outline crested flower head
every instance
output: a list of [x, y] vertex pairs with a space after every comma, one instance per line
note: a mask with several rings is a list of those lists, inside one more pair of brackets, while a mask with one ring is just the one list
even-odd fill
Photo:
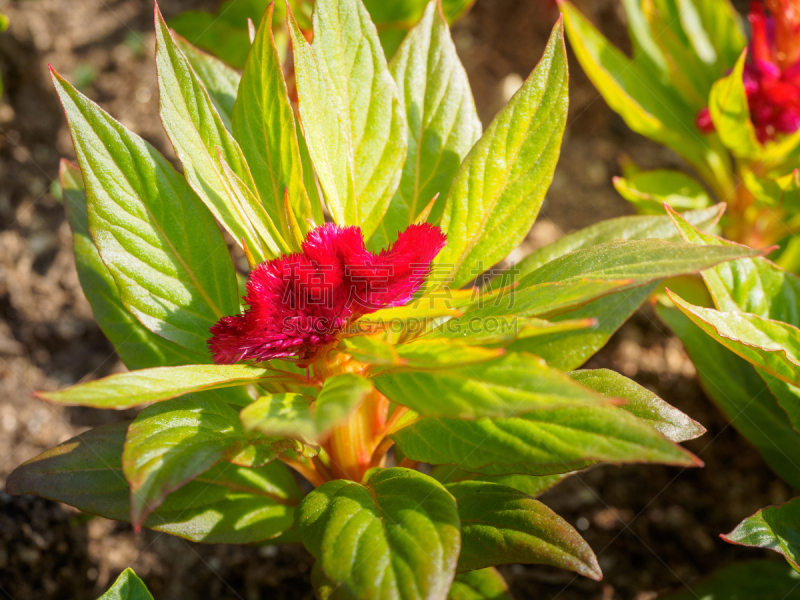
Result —
[[[800, 128], [800, 0], [766, 0], [765, 4], [752, 1], [748, 18], [752, 27], [752, 36], [750, 46], [750, 60], [745, 66], [743, 77], [751, 117], [758, 138], [762, 143], [774, 138], [778, 133], [792, 133]], [[707, 134], [715, 130], [707, 107], [698, 114], [696, 123], [699, 129]], [[768, 16], [764, 4], [771, 11]]]
[[403, 305], [409, 301], [428, 276], [431, 262], [444, 246], [446, 238], [439, 228], [428, 224], [410, 225], [391, 247], [377, 254], [366, 249], [360, 228], [325, 224], [311, 231], [302, 245], [302, 253], [283, 256], [260, 264], [251, 272], [244, 299], [248, 306], [243, 314], [224, 317], [212, 327], [209, 346], [217, 364], [294, 357], [308, 362], [320, 349], [337, 342], [349, 321], [383, 308]]

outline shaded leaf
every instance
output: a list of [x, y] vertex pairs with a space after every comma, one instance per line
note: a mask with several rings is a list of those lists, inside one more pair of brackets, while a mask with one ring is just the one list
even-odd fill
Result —
[[800, 435], [793, 430], [785, 414], [778, 405], [753, 367], [744, 360], [708, 336], [678, 309], [656, 304], [657, 313], [681, 340], [697, 370], [700, 381], [707, 394], [731, 423], [761, 454], [773, 470], [795, 488], [800, 490], [800, 470], [792, 457], [800, 456]]
[[513, 600], [507, 584], [500, 573], [494, 567], [475, 571], [457, 574], [448, 595], [448, 600]]
[[[131, 521], [137, 528], [150, 513], [160, 505], [167, 495], [209, 469], [230, 454], [236, 455], [241, 447], [248, 443], [235, 410], [212, 394], [192, 394], [170, 400], [145, 408], [129, 426], [122, 458], [124, 476], [131, 486]], [[291, 442], [273, 438], [270, 444], [260, 446], [268, 451], [269, 457], [261, 455], [257, 461], [262, 465], [277, 457], [280, 452], [291, 446]]]
[[584, 330], [573, 331], [541, 336], [515, 341], [509, 346], [508, 350], [529, 352], [543, 358], [550, 366], [563, 370], [569, 370], [577, 368], [603, 347], [613, 334], [639, 307], [649, 296], [658, 284], [651, 284], [624, 292], [603, 297], [575, 310], [556, 316], [552, 320], [560, 323], [562, 320], [592, 318], [598, 322], [595, 326]]
[[442, 485], [425, 475], [407, 468], [375, 469], [368, 473], [363, 485], [352, 481], [338, 480], [327, 482], [309, 494], [297, 509], [296, 529], [305, 546], [317, 560], [321, 574], [335, 586], [342, 586], [350, 596], [357, 598], [384, 598], [388, 599], [441, 598], [445, 596], [453, 579], [460, 546], [459, 519], [455, 501]]
[[602, 576], [596, 557], [590, 547], [570, 525], [542, 503], [516, 489], [483, 481], [467, 481], [447, 485], [447, 490], [455, 497], [461, 521], [461, 534], [462, 544], [457, 570], [461, 572], [485, 568], [494, 565], [516, 563], [552, 565], [579, 573], [599, 581]]
[[[143, 526], [195, 541], [210, 543], [248, 543], [262, 541], [276, 537], [292, 526], [294, 508], [302, 495], [291, 474], [282, 463], [274, 462], [256, 470], [221, 463], [169, 495], [162, 505], [146, 519]], [[129, 521], [130, 489], [121, 472], [121, 459], [128, 421], [99, 427], [75, 437], [21, 465], [7, 479], [7, 491], [12, 494], [33, 494], [71, 505], [83, 511], [116, 520]]]
[[724, 312], [692, 305], [667, 290], [668, 297], [697, 325], [715, 340], [756, 366], [789, 383], [800, 385], [800, 329], [785, 323], [742, 312]]
[[[659, 216], [629, 216], [605, 220], [588, 227], [562, 237], [556, 241], [530, 254], [517, 264], [518, 276], [523, 277], [549, 262], [574, 251], [615, 240], [630, 240], [650, 238], [673, 240], [679, 239], [668, 216]], [[706, 230], [717, 224], [725, 205], [717, 205], [702, 210], [688, 211], [682, 215], [687, 221], [702, 230]]]
[[800, 579], [790, 566], [780, 562], [771, 560], [757, 560], [734, 563], [716, 571], [707, 577], [689, 585], [689, 589], [685, 589], [662, 597], [661, 600], [714, 600], [800, 600]]

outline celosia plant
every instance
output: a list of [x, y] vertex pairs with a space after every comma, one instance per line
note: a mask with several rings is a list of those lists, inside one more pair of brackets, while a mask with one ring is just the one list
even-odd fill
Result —
[[800, 3], [796, 0], [753, 1], [749, 16], [753, 35], [748, 47], [742, 22], [729, 0], [624, 0], [634, 52], [632, 60], [610, 44], [567, 0], [560, 1], [566, 27], [580, 63], [612, 109], [619, 113], [633, 130], [675, 150], [699, 175], [703, 184], [682, 172], [667, 170], [643, 172], [628, 161], [623, 177], [615, 178], [615, 188], [644, 212], [660, 212], [663, 201], [680, 210], [711, 205], [714, 198], [729, 205], [721, 227], [726, 238], [754, 247], [781, 246], [771, 257], [787, 269], [800, 273], [800, 182], [796, 170], [800, 156]]
[[[800, 490], [800, 303], [800, 278], [781, 269], [764, 258], [756, 257], [737, 260], [702, 273], [716, 308], [696, 307], [670, 291], [656, 310], [682, 340], [698, 370], [700, 379], [707, 393], [736, 428], [757, 448], [774, 471], [795, 489]], [[722, 537], [729, 542], [772, 549], [783, 554], [794, 568], [800, 570], [800, 542], [796, 535], [800, 514], [800, 498], [779, 506], [765, 508], [743, 522], [732, 532]], [[673, 212], [672, 216], [684, 240], [703, 245], [733, 245], [725, 240], [699, 231]]]
[[[534, 497], [567, 475], [599, 463], [654, 462], [691, 466], [701, 461], [675, 443], [701, 434], [702, 427], [643, 388], [610, 370], [575, 370], [600, 348], [662, 279], [759, 253], [747, 248], [681, 243], [668, 217], [634, 217], [601, 223], [544, 247], [485, 286], [462, 288], [505, 258], [529, 232], [553, 175], [567, 114], [567, 66], [561, 23], [555, 27], [542, 61], [484, 133], [439, 5], [432, 2], [388, 65], [373, 24], [360, 0], [317, 0], [311, 46], [288, 13], [299, 105], [291, 104], [266, 13], [241, 74], [184, 43], [184, 54], [156, 10], [157, 61], [161, 117], [184, 171], [181, 175], [150, 145], [118, 123], [53, 72], [53, 80], [66, 113], [79, 166], [63, 162], [61, 178], [80, 279], [98, 322], [130, 371], [38, 396], [56, 404], [118, 409], [144, 407], [132, 421], [95, 428], [23, 464], [8, 479], [9, 493], [39, 493], [91, 513], [211, 543], [302, 543], [316, 560], [311, 580], [319, 597], [445, 598], [452, 586], [505, 588], [493, 565], [522, 562], [556, 565], [598, 579], [601, 575], [594, 553], [575, 530]], [[684, 215], [703, 230], [714, 226], [721, 211], [716, 206]], [[236, 274], [223, 230], [250, 274]]]

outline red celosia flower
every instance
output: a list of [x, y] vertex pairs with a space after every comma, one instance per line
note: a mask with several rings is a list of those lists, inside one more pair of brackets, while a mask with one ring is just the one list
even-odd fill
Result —
[[302, 246], [302, 253], [288, 255], [262, 263], [251, 272], [244, 300], [249, 306], [243, 314], [224, 317], [211, 328], [210, 348], [216, 363], [227, 364], [243, 361], [259, 361], [296, 356], [305, 361], [312, 359], [317, 350], [335, 342], [349, 321], [382, 308], [403, 305], [409, 301], [428, 276], [431, 262], [444, 246], [446, 238], [439, 228], [428, 224], [412, 225], [399, 235], [398, 240], [388, 249], [376, 254], [366, 249], [360, 228], [325, 224], [311, 231]]
[[[752, 1], [748, 18], [752, 27], [752, 37], [750, 45], [750, 61], [745, 66], [743, 77], [751, 117], [758, 138], [762, 143], [773, 138], [779, 133], [790, 133], [800, 129], [800, 0], [765, 0], [771, 14], [767, 16], [764, 4]], [[715, 129], [708, 110], [704, 108], [697, 116], [696, 124], [703, 133], [710, 133]]]

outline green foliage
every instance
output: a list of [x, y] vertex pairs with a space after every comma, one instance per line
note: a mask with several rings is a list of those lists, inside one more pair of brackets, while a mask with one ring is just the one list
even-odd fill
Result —
[[344, 480], [331, 481], [311, 492], [298, 507], [296, 527], [301, 540], [316, 559], [321, 575], [334, 586], [343, 588], [349, 598], [403, 598], [420, 597], [445, 598], [453, 579], [461, 543], [459, 515], [455, 500], [442, 485], [426, 475], [408, 469], [392, 468], [373, 470], [362, 484]]
[[800, 499], [795, 499], [779, 506], [763, 508], [754, 515], [744, 520], [730, 533], [724, 536], [724, 540], [737, 544], [771, 549], [783, 555], [796, 571], [800, 572], [800, 538], [798, 530], [798, 523], [800, 519]]
[[445, 266], [445, 276], [453, 287], [460, 287], [503, 258], [524, 238], [537, 216], [557, 163], [566, 119], [568, 100], [568, 76], [562, 27], [559, 22], [554, 29], [541, 61], [505, 108], [501, 110], [467, 156], [455, 175], [444, 208], [441, 225], [448, 238], [447, 247], [437, 256], [436, 263]]
[[114, 583], [98, 600], [153, 600], [152, 596], [147, 589], [144, 583], [130, 568], [126, 568], [119, 576]]
[[758, 560], [732, 564], [723, 568], [697, 583], [693, 583], [689, 589], [676, 593], [663, 596], [662, 600], [695, 600], [699, 597], [705, 600], [784, 600], [795, 600], [800, 598], [800, 577], [788, 566], [772, 560]]
[[[121, 409], [143, 407], [132, 421], [95, 428], [19, 466], [8, 479], [8, 492], [38, 494], [95, 514], [207, 543], [302, 542], [316, 559], [311, 578], [319, 598], [508, 598], [508, 588], [492, 565], [518, 563], [556, 565], [599, 580], [601, 574], [594, 554], [578, 533], [534, 497], [575, 472], [601, 463], [655, 462], [696, 467], [701, 461], [676, 443], [702, 435], [703, 427], [636, 383], [605, 369], [579, 370], [664, 279], [703, 270], [714, 294], [733, 281], [726, 302], [744, 302], [737, 327], [719, 339], [745, 346], [762, 372], [738, 359], [736, 375], [746, 381], [731, 402], [738, 408], [756, 380], [767, 383], [776, 400], [749, 409], [754, 431], [782, 411], [797, 417], [796, 352], [783, 356], [761, 338], [788, 345], [798, 313], [787, 290], [800, 288], [745, 246], [706, 242], [722, 211], [693, 182], [673, 173], [630, 176], [625, 185], [652, 203], [694, 190], [684, 222], [668, 216], [626, 217], [588, 227], [541, 249], [484, 286], [457, 290], [501, 260], [526, 236], [540, 209], [558, 159], [567, 113], [567, 66], [562, 27], [557, 23], [540, 63], [483, 135], [465, 74], [447, 24], [471, 3], [460, 0], [429, 4], [318, 0], [313, 18], [298, 3], [270, 8], [235, 62], [242, 74], [192, 45], [201, 39], [220, 53], [239, 52], [243, 21], [259, 22], [264, 6], [256, 0], [223, 6], [226, 14], [201, 33], [205, 17], [186, 15], [173, 22], [190, 41], [174, 37], [156, 10], [155, 23], [161, 117], [184, 171], [180, 174], [157, 152], [54, 74], [80, 164], [62, 163], [60, 183], [73, 236], [78, 272], [97, 321], [131, 371], [38, 395], [56, 404]], [[213, 365], [207, 347], [210, 326], [240, 312], [242, 273], [236, 273], [222, 230], [243, 250], [250, 266], [299, 250], [306, 236], [329, 215], [339, 225], [359, 225], [372, 251], [384, 249], [414, 222], [441, 226], [448, 236], [429, 282], [412, 301], [347, 321], [317, 355]], [[739, 41], [714, 38], [727, 17], [710, 9], [684, 14], [678, 29], [666, 31], [671, 52], [647, 37], [642, 20], [630, 24], [650, 62], [665, 69], [653, 81], [674, 76], [679, 42], [696, 49], [703, 69], [684, 84], [697, 87], [723, 64]], [[641, 111], [634, 116], [712, 168], [707, 147], [691, 149], [673, 115], [660, 124]], [[282, 39], [274, 25], [285, 20], [292, 45], [297, 98], [284, 76]], [[703, 351], [720, 371], [731, 352], [688, 322], [718, 353]], [[788, 449], [799, 442], [788, 418], [770, 433]], [[382, 33], [409, 29], [418, 20], [390, 63], [383, 50], [396, 38]], [[789, 470], [763, 437], [754, 440], [777, 471]], [[682, 304], [703, 323], [714, 310]], [[304, 495], [290, 468], [315, 488]], [[400, 466], [393, 466], [388, 451], [394, 443]], [[567, 20], [581, 24], [567, 6]]]

